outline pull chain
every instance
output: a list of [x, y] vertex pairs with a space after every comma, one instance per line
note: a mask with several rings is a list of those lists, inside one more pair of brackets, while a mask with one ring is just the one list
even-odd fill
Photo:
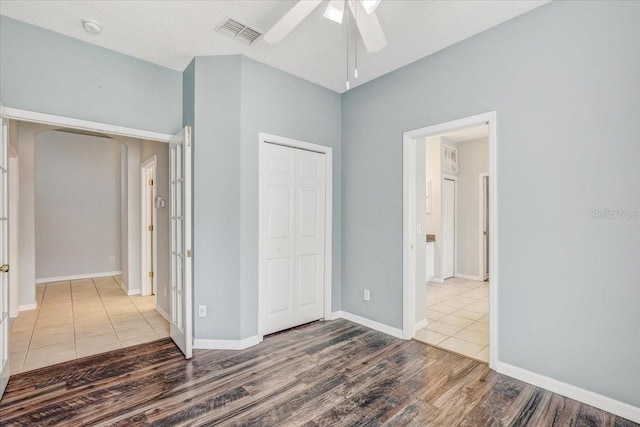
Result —
[[346, 24], [346, 48], [347, 46], [346, 55], [346, 90], [350, 90], [349, 71], [349, 35], [349, 0], [345, 0], [345, 4]]
[[354, 78], [357, 79], [358, 77], [357, 56], [358, 58], [357, 51], [357, 31], [358, 33], [357, 22], [358, 6], [357, 1], [354, 1], [354, 14], [355, 24], [354, 35], [355, 33], [354, 42]]

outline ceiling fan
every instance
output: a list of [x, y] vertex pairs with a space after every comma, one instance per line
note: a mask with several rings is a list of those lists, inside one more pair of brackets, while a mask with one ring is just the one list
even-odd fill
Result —
[[[328, 4], [323, 16], [333, 21], [341, 24], [343, 19], [345, 3], [347, 3], [366, 48], [368, 52], [377, 52], [386, 46], [387, 42], [377, 17], [375, 11], [381, 0], [329, 0]], [[279, 43], [305, 18], [321, 4], [323, 0], [300, 0], [263, 36], [264, 40], [269, 43]]]

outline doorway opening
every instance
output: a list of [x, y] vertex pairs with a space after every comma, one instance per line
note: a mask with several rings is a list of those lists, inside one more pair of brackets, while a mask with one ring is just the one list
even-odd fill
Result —
[[[492, 112], [415, 130], [404, 133], [404, 276], [403, 280], [404, 300], [403, 335], [485, 362], [494, 369], [497, 359], [497, 278], [495, 274], [497, 264], [496, 217], [496, 114]], [[491, 270], [491, 281], [486, 280]]]
[[[10, 290], [12, 321], [8, 343], [10, 372], [14, 374], [72, 359], [170, 336], [175, 339], [173, 325], [190, 343], [191, 329], [190, 311], [183, 307], [191, 305], [191, 206], [184, 206], [192, 200], [186, 193], [191, 190], [190, 158], [190, 129], [186, 128], [174, 136], [7, 108], [2, 108], [2, 115], [14, 131], [8, 134], [8, 146], [16, 149], [15, 156], [20, 165], [16, 191], [21, 196], [33, 195], [36, 202], [26, 208], [22, 199], [10, 206], [18, 231], [10, 233], [19, 248], [12, 250], [12, 270], [20, 276], [20, 286]], [[54, 238], [50, 259], [67, 247], [82, 252], [63, 258], [72, 263], [78, 260], [84, 269], [50, 270], [62, 264], [36, 262], [36, 254], [41, 255], [45, 250], [34, 251], [37, 242], [42, 247], [43, 227], [36, 224], [38, 214], [54, 212], [42, 204], [55, 203], [68, 220], [74, 211], [89, 211], [92, 204], [108, 212], [113, 222], [108, 227], [102, 222], [83, 219], [85, 227], [76, 220], [67, 221], [70, 232]], [[57, 171], [40, 171], [40, 179], [36, 179], [36, 153], [44, 134], [56, 135], [65, 145], [78, 138], [101, 142], [102, 147], [110, 146], [109, 158], [88, 155], [92, 166], [88, 166], [81, 155], [74, 164], [58, 167]], [[143, 296], [141, 219], [145, 208], [154, 231], [148, 251], [154, 282], [150, 282], [149, 297]], [[94, 239], [96, 233], [103, 233], [115, 243], [108, 253], [97, 256], [104, 263], [97, 267], [83, 257], [84, 244], [70, 244], [73, 239]], [[100, 191], [87, 181], [96, 179], [97, 171], [106, 163], [118, 165], [108, 171], [108, 186]], [[88, 150], [89, 146], [80, 145], [66, 157], [48, 145], [46, 159], [37, 164], [52, 163], [55, 156], [65, 160], [78, 157], [78, 150]], [[141, 179], [144, 171], [151, 172], [157, 188], [144, 196], [149, 203], [142, 203]], [[85, 186], [88, 200], [79, 204], [61, 203], [62, 197], [54, 197], [52, 188], [61, 195], [78, 196]], [[38, 182], [51, 188], [40, 192], [44, 197], [35, 198]], [[67, 181], [52, 187], [50, 181], [61, 177]], [[170, 215], [165, 198], [173, 202]], [[189, 350], [184, 354], [190, 358], [190, 345], [178, 346]], [[37, 270], [35, 266], [50, 268], [45, 272]], [[22, 173], [34, 175], [25, 180]], [[53, 222], [44, 216], [42, 223]], [[180, 272], [171, 266], [180, 265]], [[172, 245], [181, 249], [171, 250]]]

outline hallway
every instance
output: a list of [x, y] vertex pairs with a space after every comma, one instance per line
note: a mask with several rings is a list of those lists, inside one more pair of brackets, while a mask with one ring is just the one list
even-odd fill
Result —
[[169, 336], [169, 324], [155, 309], [154, 296], [127, 296], [120, 286], [121, 276], [113, 276], [36, 285], [36, 298], [38, 309], [21, 312], [12, 325], [10, 330], [11, 350], [11, 375], [70, 360], [152, 341]]

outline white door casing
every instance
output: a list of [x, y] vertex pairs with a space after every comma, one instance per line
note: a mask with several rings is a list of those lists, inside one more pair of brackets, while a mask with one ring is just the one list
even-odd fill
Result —
[[[19, 311], [19, 277], [17, 265], [19, 265], [18, 256], [19, 245], [18, 244], [19, 216], [18, 202], [19, 198], [18, 178], [19, 176], [19, 164], [17, 154], [9, 143], [9, 157], [8, 161], [9, 185], [9, 218], [12, 218], [9, 222], [9, 258], [14, 267], [9, 276], [9, 307], [10, 317], [14, 318], [18, 317]], [[10, 151], [14, 152], [13, 156]]]
[[2, 270], [0, 273], [0, 398], [4, 392], [9, 379], [10, 372], [9, 323], [10, 325], [9, 306], [9, 262], [8, 251], [9, 247], [8, 242], [9, 222], [8, 211], [8, 120], [2, 118], [2, 128], [0, 134], [0, 221], [0, 265], [2, 265]]
[[265, 144], [262, 159], [264, 194], [262, 209], [266, 217], [261, 228], [263, 247], [262, 276], [265, 280], [264, 292], [261, 299], [262, 309], [262, 333], [267, 334], [322, 318], [324, 313], [325, 259], [325, 154], [272, 144]]
[[192, 242], [191, 161], [191, 129], [187, 126], [170, 140], [170, 218], [171, 226], [170, 245], [171, 249], [170, 270], [170, 336], [183, 353], [187, 359], [192, 357], [193, 336], [192, 331]]
[[141, 189], [140, 197], [141, 227], [141, 296], [147, 296], [156, 294], [157, 280], [157, 226], [155, 205], [154, 205], [156, 193], [156, 157], [155, 155], [141, 164], [141, 179], [140, 183]]
[[489, 177], [488, 173], [481, 173], [479, 176], [479, 231], [480, 234], [479, 239], [479, 275], [483, 280], [487, 280], [489, 276]]
[[442, 249], [442, 277], [445, 279], [455, 276], [455, 192], [455, 181], [450, 179], [443, 179], [442, 198], [442, 232], [443, 236]]

